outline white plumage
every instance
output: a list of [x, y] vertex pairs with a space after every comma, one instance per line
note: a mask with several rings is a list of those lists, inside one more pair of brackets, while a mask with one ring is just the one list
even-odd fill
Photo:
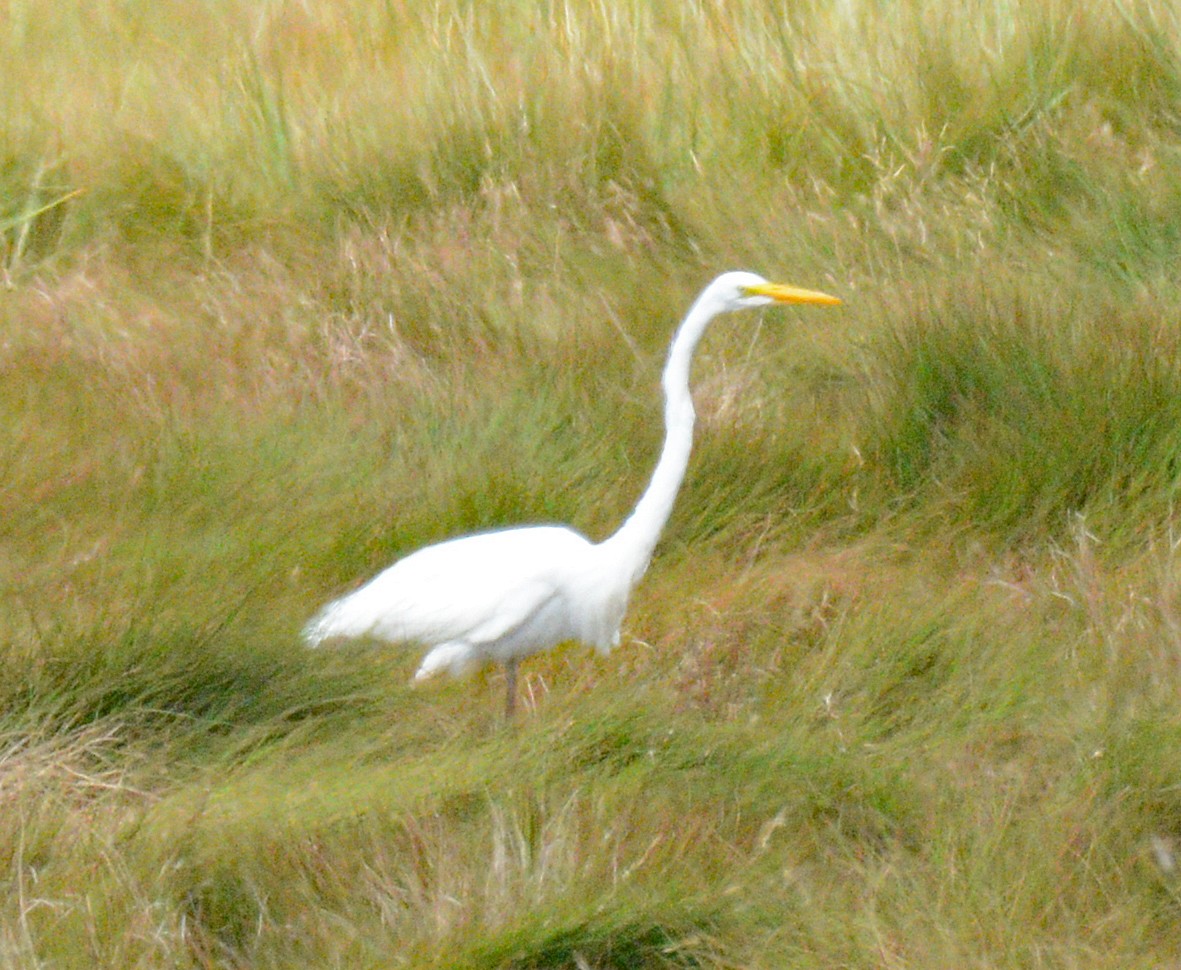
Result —
[[653, 477], [634, 511], [616, 533], [597, 545], [565, 526], [531, 526], [474, 534], [425, 547], [401, 559], [358, 590], [327, 605], [306, 627], [303, 635], [312, 647], [332, 638], [368, 638], [430, 647], [415, 676], [421, 680], [445, 669], [456, 675], [474, 664], [497, 660], [507, 666], [507, 715], [513, 714], [517, 663], [521, 658], [570, 640], [584, 642], [606, 654], [617, 642], [630, 591], [645, 571], [685, 473], [691, 448], [694, 415], [688, 380], [692, 354], [708, 323], [721, 312], [774, 303], [836, 304], [841, 301], [826, 294], [769, 283], [753, 273], [725, 273], [704, 289], [675, 335], [664, 372], [666, 438]]
[[308, 626], [305, 637], [315, 644], [328, 637], [371, 637], [390, 642], [415, 642], [434, 646], [423, 662], [417, 677], [422, 678], [445, 667], [459, 675], [467, 665], [485, 659], [504, 662], [564, 640], [579, 640], [608, 652], [617, 637], [629, 589], [625, 579], [604, 560], [602, 549], [570, 529], [558, 526], [537, 526], [480, 533], [426, 547], [395, 563], [357, 591], [328, 605]]

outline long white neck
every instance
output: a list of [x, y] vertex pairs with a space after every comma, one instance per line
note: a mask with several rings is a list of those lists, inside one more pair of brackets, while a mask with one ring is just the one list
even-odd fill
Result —
[[662, 379], [665, 398], [665, 417], [666, 433], [663, 448], [649, 484], [632, 513], [617, 531], [601, 545], [609, 548], [629, 572], [632, 583], [638, 579], [646, 569], [660, 535], [670, 515], [688, 465], [692, 444], [695, 415], [689, 384], [691, 362], [696, 347], [707, 326], [721, 309], [707, 290], [694, 304], [673, 338]]

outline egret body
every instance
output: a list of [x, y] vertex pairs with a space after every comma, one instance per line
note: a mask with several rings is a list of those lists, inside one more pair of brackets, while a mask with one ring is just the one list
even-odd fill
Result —
[[421, 680], [445, 670], [455, 675], [476, 664], [497, 660], [506, 667], [506, 715], [511, 717], [515, 702], [517, 665], [522, 658], [567, 641], [580, 641], [606, 653], [617, 643], [630, 592], [645, 571], [670, 514], [689, 462], [695, 417], [689, 384], [692, 355], [708, 324], [720, 313], [776, 303], [834, 305], [841, 301], [827, 294], [771, 283], [751, 272], [729, 272], [715, 279], [697, 298], [672, 340], [663, 376], [666, 433], [663, 448], [648, 486], [633, 512], [613, 535], [596, 544], [566, 526], [536, 525], [474, 534], [425, 547], [401, 559], [354, 592], [327, 604], [304, 628], [305, 640], [314, 647], [331, 638], [367, 638], [429, 647], [414, 679]]

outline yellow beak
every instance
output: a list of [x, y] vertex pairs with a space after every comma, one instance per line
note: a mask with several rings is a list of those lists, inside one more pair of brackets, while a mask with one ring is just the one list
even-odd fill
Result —
[[766, 283], [745, 287], [745, 292], [749, 295], [766, 297], [781, 303], [798, 304], [838, 305], [843, 302], [838, 298], [818, 291], [814, 291], [776, 283]]

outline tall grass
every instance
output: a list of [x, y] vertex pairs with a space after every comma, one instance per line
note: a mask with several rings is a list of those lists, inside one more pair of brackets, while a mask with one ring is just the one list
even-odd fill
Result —
[[[0, 963], [12, 967], [1121, 967], [1177, 963], [1181, 629], [1178, 610], [1179, 249], [1181, 26], [1169, 5], [970, 2], [648, 3], [55, 3], [21, 0], [0, 13], [0, 635], [7, 676], [0, 687]], [[497, 671], [419, 691], [409, 686], [413, 649], [302, 650], [297, 630], [320, 603], [425, 541], [520, 521], [565, 521], [597, 539], [614, 529], [643, 488], [660, 444], [658, 372], [675, 320], [713, 273], [740, 266], [842, 295], [841, 311], [734, 316], [714, 325], [695, 364], [698, 448], [671, 522], [610, 659], [570, 645], [524, 665], [520, 721], [499, 722]]]

